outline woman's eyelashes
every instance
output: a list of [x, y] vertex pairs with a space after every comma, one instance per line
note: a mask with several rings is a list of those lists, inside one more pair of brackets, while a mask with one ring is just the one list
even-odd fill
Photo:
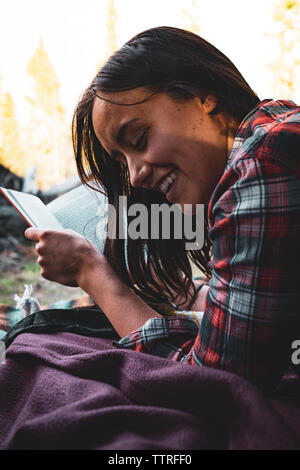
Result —
[[[150, 129], [145, 129], [139, 133], [137, 139], [133, 142], [129, 144], [134, 150], [138, 151], [142, 151], [146, 149], [148, 138], [147, 140], [148, 130]], [[115, 161], [118, 161], [123, 163], [126, 162], [126, 158], [124, 154], [118, 151], [114, 151], [110, 154], [110, 158]]]
[[137, 139], [132, 145], [135, 150], [141, 151], [145, 149], [147, 145], [147, 139], [148, 129], [144, 129], [139, 135]]

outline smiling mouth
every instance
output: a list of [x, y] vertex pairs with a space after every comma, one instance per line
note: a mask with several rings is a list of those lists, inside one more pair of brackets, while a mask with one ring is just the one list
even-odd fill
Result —
[[170, 190], [174, 183], [176, 179], [176, 170], [174, 170], [165, 177], [158, 187], [158, 190], [162, 192], [162, 193], [166, 195]]

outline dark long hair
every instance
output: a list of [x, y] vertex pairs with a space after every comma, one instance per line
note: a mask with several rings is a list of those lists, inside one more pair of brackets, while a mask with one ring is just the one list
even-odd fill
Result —
[[[109, 58], [84, 93], [75, 110], [72, 129], [74, 150], [78, 172], [83, 183], [89, 184], [90, 178], [99, 182], [99, 189], [107, 195], [109, 203], [114, 205], [118, 212], [119, 196], [125, 194], [128, 198], [128, 205], [138, 202], [150, 207], [151, 203], [166, 203], [165, 195], [156, 192], [131, 186], [127, 167], [123, 162], [112, 161], [97, 139], [92, 124], [92, 108], [96, 94], [129, 90], [139, 87], [143, 87], [149, 90], [149, 97], [156, 93], [164, 92], [174, 99], [189, 99], [194, 96], [203, 97], [208, 93], [218, 97], [218, 104], [213, 113], [224, 112], [239, 122], [258, 104], [259, 99], [231, 61], [215, 47], [200, 37], [190, 32], [172, 27], [157, 27], [145, 31], [135, 36]], [[136, 291], [144, 300], [153, 305], [165, 304], [171, 301], [175, 304], [177, 295], [192, 304], [195, 298], [192, 280], [191, 259], [209, 279], [212, 276], [209, 264], [211, 253], [211, 243], [208, 231], [207, 215], [205, 211], [205, 241], [201, 250], [186, 252], [184, 240], [158, 240], [128, 239], [127, 245], [120, 239], [106, 239], [105, 254], [122, 280]]]

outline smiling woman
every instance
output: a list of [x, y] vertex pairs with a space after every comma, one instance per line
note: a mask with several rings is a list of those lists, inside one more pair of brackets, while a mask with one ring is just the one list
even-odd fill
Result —
[[[149, 207], [155, 203], [204, 204], [207, 212], [210, 197], [225, 168], [237, 127], [245, 115], [260, 101], [229, 59], [217, 49], [199, 36], [176, 28], [162, 27], [145, 31], [129, 41], [106, 62], [84, 94], [75, 112], [73, 124], [73, 139], [78, 171], [85, 183], [91, 176], [99, 181], [107, 194], [110, 203], [115, 205], [118, 211], [119, 195], [126, 195], [129, 199], [129, 205], [139, 201]], [[200, 251], [186, 252], [184, 240], [146, 240], [128, 240], [128, 263], [126, 264], [122, 243], [118, 240], [107, 240], [106, 255], [124, 282], [137, 287], [137, 291], [145, 300], [155, 302], [175, 301], [174, 292], [180, 292], [186, 304], [196, 302], [189, 257], [209, 278], [211, 274], [210, 261], [211, 241], [208, 234], [206, 217], [204, 246]], [[155, 272], [158, 282], [151, 278], [149, 268], [144, 261], [145, 245], [151, 265], [151, 273]]]
[[[108, 201], [122, 215], [119, 196], [127, 196], [128, 208], [135, 203], [144, 203], [150, 215], [153, 204], [178, 204], [184, 213], [185, 205], [190, 205], [194, 214], [197, 204], [205, 205], [205, 243], [200, 250], [185, 251], [185, 239], [166, 239], [107, 238], [104, 257], [83, 238], [69, 232], [60, 234], [29, 229], [28, 236], [38, 242], [37, 249], [44, 277], [58, 282], [80, 285], [103, 311], [121, 338], [115, 345], [193, 365], [214, 367], [237, 373], [254, 382], [266, 391], [272, 390], [280, 380], [285, 368], [290, 365], [291, 345], [299, 334], [300, 272], [300, 163], [298, 150], [300, 145], [300, 109], [291, 101], [260, 101], [231, 61], [213, 46], [195, 34], [167, 26], [146, 30], [129, 41], [109, 58], [85, 92], [76, 109], [73, 122], [73, 139], [77, 168], [83, 182], [88, 184], [91, 178], [99, 183], [99, 189], [106, 193]], [[187, 317], [164, 316], [159, 308], [161, 304], [203, 310], [203, 319]], [[192, 277], [190, 259], [210, 278], [208, 284], [197, 294]]]
[[[92, 114], [93, 126], [98, 139], [110, 158], [125, 162], [129, 172], [130, 182], [133, 187], [157, 190], [163, 193], [169, 202], [177, 203], [181, 205], [188, 204], [195, 206], [201, 202], [207, 205], [211, 194], [224, 169], [233, 144], [234, 136], [238, 123], [225, 117], [223, 113], [213, 114], [218, 102], [214, 96], [208, 94], [203, 100], [194, 95], [187, 100], [179, 100], [159, 92], [149, 97], [149, 91], [143, 87], [117, 93], [106, 93], [106, 99], [112, 98], [113, 104], [96, 93]], [[132, 103], [139, 103], [134, 106], [123, 106], [128, 101]], [[116, 113], [116, 106], [120, 108]]]

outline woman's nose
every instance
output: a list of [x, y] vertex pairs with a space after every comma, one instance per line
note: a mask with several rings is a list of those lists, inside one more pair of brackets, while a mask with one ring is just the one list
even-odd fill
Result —
[[144, 163], [139, 162], [131, 162], [127, 160], [128, 167], [130, 178], [130, 182], [133, 187], [143, 187], [150, 186], [150, 180], [151, 170], [150, 166]]

